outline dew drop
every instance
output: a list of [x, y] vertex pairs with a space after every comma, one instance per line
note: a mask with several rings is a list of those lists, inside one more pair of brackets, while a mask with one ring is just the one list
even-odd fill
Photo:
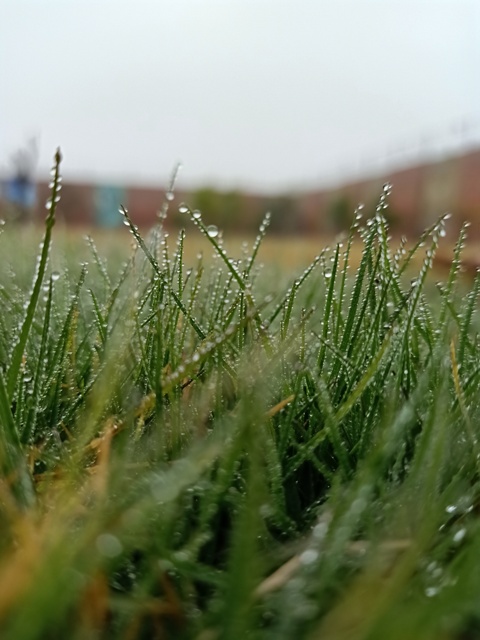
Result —
[[192, 216], [195, 220], [199, 220], [201, 217], [201, 211], [197, 209], [193, 211]]
[[166, 200], [172, 202], [174, 198], [174, 193], [171, 191], [167, 191], [165, 195]]
[[318, 551], [314, 549], [306, 549], [300, 556], [300, 560], [301, 564], [305, 565], [309, 565], [313, 563], [318, 559], [319, 555]]
[[458, 530], [453, 537], [453, 542], [457, 544], [459, 544], [465, 537], [466, 533], [466, 529], [465, 528], [461, 528], [463, 529]]
[[61, 274], [57, 271], [53, 271], [51, 275], [52, 281], [57, 281], [60, 277]]
[[324, 539], [328, 531], [328, 523], [326, 522], [320, 522], [314, 527], [313, 532], [313, 537], [320, 540]]
[[392, 189], [392, 184], [389, 182], [388, 182], [383, 185], [383, 190], [384, 194], [389, 195]]
[[178, 209], [180, 211], [178, 212], [183, 214], [188, 213], [189, 209], [187, 205], [185, 203], [181, 203]]
[[209, 225], [207, 228], [207, 234], [209, 237], [214, 238], [218, 236], [219, 235], [219, 231], [217, 227], [214, 225]]

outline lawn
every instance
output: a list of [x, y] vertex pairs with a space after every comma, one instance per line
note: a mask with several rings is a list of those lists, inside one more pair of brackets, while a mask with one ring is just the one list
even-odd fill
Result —
[[345, 238], [319, 250], [308, 266], [281, 270], [262, 252], [269, 221], [267, 215], [255, 240], [235, 248], [186, 204], [170, 210], [169, 215], [183, 216], [186, 231], [167, 239], [160, 224], [147, 234], [140, 233], [123, 210], [127, 241], [99, 249], [95, 242], [56, 238], [55, 210], [61, 191], [57, 156], [43, 238], [36, 258], [21, 235], [3, 226], [0, 236], [3, 266], [0, 277], [0, 638], [8, 640], [79, 639], [323, 639], [461, 640], [480, 637], [479, 416], [479, 276], [465, 282], [460, 273], [467, 229], [462, 229], [442, 282], [431, 270], [449, 221], [444, 215], [414, 243], [392, 242], [384, 215], [389, 194], [386, 186], [374, 211], [359, 213]]

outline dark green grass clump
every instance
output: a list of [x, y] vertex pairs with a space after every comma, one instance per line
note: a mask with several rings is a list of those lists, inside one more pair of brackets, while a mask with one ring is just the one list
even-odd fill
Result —
[[[0, 354], [0, 630], [1, 639], [91, 638], [270, 639], [437, 639], [477, 637], [480, 627], [479, 441], [480, 376], [477, 308], [480, 277], [468, 288], [459, 279], [465, 228], [460, 234], [446, 283], [434, 285], [429, 275], [447, 216], [440, 219], [409, 249], [404, 241], [393, 251], [383, 211], [388, 205], [388, 184], [372, 217], [363, 224], [359, 210], [346, 240], [322, 251], [312, 264], [284, 287], [256, 262], [269, 220], [267, 215], [255, 243], [236, 259], [226, 254], [218, 228], [204, 224], [201, 213], [181, 204], [178, 213], [210, 241], [215, 259], [184, 266], [184, 230], [172, 249], [162, 228], [165, 206], [156, 229], [143, 238], [125, 210], [121, 210], [135, 246], [123, 264], [109, 265], [89, 239], [90, 265], [68, 256], [59, 271], [50, 271], [49, 256], [61, 183], [57, 153], [45, 231], [31, 287], [23, 285], [15, 264], [4, 264], [1, 277]], [[360, 263], [352, 269], [352, 246], [361, 246]], [[0, 243], [14, 242], [6, 229]], [[29, 261], [18, 246], [18, 259]]]

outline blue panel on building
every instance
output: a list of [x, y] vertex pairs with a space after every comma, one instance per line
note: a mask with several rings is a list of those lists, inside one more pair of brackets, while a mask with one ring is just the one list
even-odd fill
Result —
[[24, 178], [16, 177], [5, 182], [3, 186], [2, 193], [5, 200], [12, 204], [28, 209], [32, 208], [35, 204], [36, 194], [36, 186], [29, 180]]
[[126, 193], [124, 188], [118, 186], [108, 185], [100, 185], [95, 188], [94, 196], [95, 216], [95, 222], [98, 226], [111, 228], [116, 227], [122, 224], [122, 217], [119, 212], [119, 206], [126, 203], [125, 197]]

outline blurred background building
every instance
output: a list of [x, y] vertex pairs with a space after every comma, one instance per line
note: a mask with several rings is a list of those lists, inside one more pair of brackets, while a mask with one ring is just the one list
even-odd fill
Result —
[[[391, 182], [393, 187], [386, 212], [392, 231], [399, 234], [417, 234], [446, 211], [452, 212], [452, 225], [457, 229], [463, 221], [471, 221], [470, 236], [480, 238], [480, 147], [455, 155], [394, 170], [316, 190], [294, 191], [269, 195], [239, 191], [224, 191], [209, 187], [188, 191], [178, 189], [171, 205], [172, 212], [167, 221], [167, 226], [176, 227], [182, 223], [182, 218], [174, 213], [180, 202], [185, 202], [193, 209], [200, 209], [208, 223], [217, 225], [226, 231], [246, 235], [254, 233], [266, 211], [272, 212], [271, 233], [284, 234], [333, 234], [349, 227], [358, 203], [364, 203], [366, 215], [373, 212], [385, 182]], [[153, 226], [166, 195], [166, 189], [125, 184], [101, 184], [64, 181], [58, 211], [59, 220], [68, 225], [79, 227], [93, 226], [112, 229], [121, 226], [122, 218], [117, 210], [121, 204], [128, 209], [134, 222], [144, 229]], [[26, 163], [20, 162], [18, 171], [3, 181], [0, 204], [1, 217], [21, 222], [28, 221], [42, 222], [45, 215], [44, 203], [48, 199], [49, 185], [47, 181], [32, 182], [30, 172], [24, 171]]]

